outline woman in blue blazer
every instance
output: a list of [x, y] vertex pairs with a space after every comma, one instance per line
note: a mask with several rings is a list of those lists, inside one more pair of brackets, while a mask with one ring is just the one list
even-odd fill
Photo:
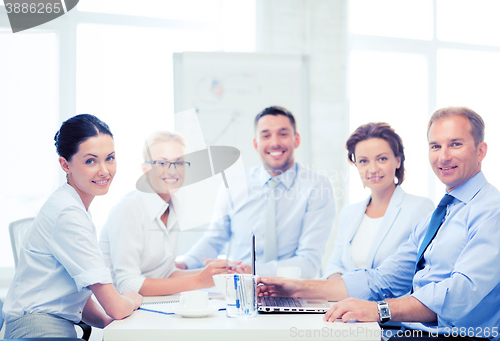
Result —
[[430, 199], [409, 194], [400, 187], [404, 179], [404, 155], [402, 139], [387, 123], [369, 123], [359, 127], [349, 138], [346, 143], [349, 161], [356, 166], [364, 186], [371, 190], [371, 195], [363, 201], [343, 208], [339, 217], [339, 228], [334, 248], [325, 271], [325, 278], [332, 279], [356, 268], [376, 268], [388, 257], [395, 253], [400, 245], [407, 240], [412, 228], [422, 219], [434, 210], [434, 205]]

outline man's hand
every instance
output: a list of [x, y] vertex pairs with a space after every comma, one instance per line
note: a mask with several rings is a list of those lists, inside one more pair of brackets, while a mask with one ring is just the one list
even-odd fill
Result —
[[185, 263], [181, 262], [176, 262], [175, 265], [178, 269], [187, 270], [187, 265]]
[[245, 274], [251, 274], [251, 270], [252, 270], [250, 265], [242, 264], [241, 265], [234, 269], [236, 273]]
[[377, 303], [372, 301], [367, 301], [354, 298], [348, 298], [344, 300], [337, 303], [330, 308], [324, 316], [324, 321], [329, 322], [333, 322], [337, 319], [342, 319], [344, 323], [350, 320], [356, 320], [360, 322], [376, 322], [380, 321], [378, 312]]
[[219, 260], [216, 258], [205, 258], [204, 256], [203, 261], [204, 266], [206, 266], [212, 263], [213, 262]]
[[299, 296], [299, 293], [302, 288], [302, 282], [298, 280], [288, 279], [280, 277], [259, 277], [257, 283], [258, 284], [257, 289], [258, 296]]

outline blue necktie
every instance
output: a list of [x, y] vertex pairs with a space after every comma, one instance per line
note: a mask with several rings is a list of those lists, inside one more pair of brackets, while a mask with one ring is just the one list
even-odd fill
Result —
[[418, 252], [417, 261], [415, 267], [415, 273], [423, 268], [423, 255], [425, 251], [431, 242], [434, 238], [443, 222], [446, 212], [447, 205], [455, 198], [448, 194], [444, 194], [446, 195], [442, 198], [434, 212], [431, 219], [425, 236], [420, 247]]

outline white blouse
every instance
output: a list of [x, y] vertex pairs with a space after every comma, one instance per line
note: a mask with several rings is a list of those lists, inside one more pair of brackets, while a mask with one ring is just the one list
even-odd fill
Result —
[[42, 207], [32, 224], [24, 235], [20, 250], [19, 261], [14, 278], [6, 298], [4, 308], [4, 315], [7, 322], [31, 313], [49, 313], [76, 322], [80, 322], [84, 305], [92, 293], [88, 286], [97, 283], [106, 284], [112, 282], [109, 270], [105, 265], [97, 240], [96, 230], [91, 218], [75, 189], [68, 184], [64, 184], [51, 195]]
[[126, 195], [111, 211], [107, 220], [102, 230], [99, 242], [106, 264], [110, 268], [114, 283], [120, 293], [126, 290], [132, 290], [138, 293], [146, 278], [167, 278], [176, 270], [175, 261], [177, 254], [177, 244], [179, 228], [176, 214], [172, 205], [170, 208], [166, 227], [160, 218], [169, 205], [155, 193], [146, 193], [135, 190]]
[[382, 221], [383, 217], [375, 218], [371, 218], [365, 214], [361, 223], [352, 241], [351, 245], [352, 255], [352, 259], [357, 269], [358, 268], [370, 268], [367, 265], [367, 257], [373, 240], [377, 232]]

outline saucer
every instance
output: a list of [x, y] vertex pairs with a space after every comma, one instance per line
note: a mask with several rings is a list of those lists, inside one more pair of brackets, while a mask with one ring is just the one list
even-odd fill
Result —
[[209, 306], [205, 308], [195, 310], [182, 308], [178, 306], [174, 306], [176, 307], [172, 307], [172, 309], [175, 313], [180, 315], [184, 317], [205, 317], [210, 315], [219, 310], [220, 309], [216, 306]]

